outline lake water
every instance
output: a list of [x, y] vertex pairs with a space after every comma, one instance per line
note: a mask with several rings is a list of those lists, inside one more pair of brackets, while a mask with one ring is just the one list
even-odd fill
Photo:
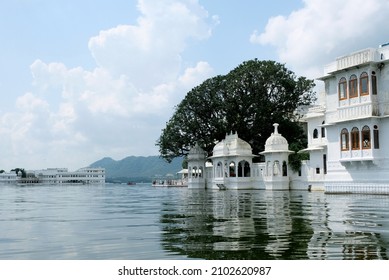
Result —
[[154, 188], [149, 184], [139, 184], [134, 186], [107, 184], [103, 186], [0, 186], [0, 259], [68, 259], [72, 260], [87, 259], [224, 259], [378, 259], [389, 259], [389, 196], [371, 195], [331, 195], [320, 192], [250, 191], [232, 191], [190, 190], [186, 188]]

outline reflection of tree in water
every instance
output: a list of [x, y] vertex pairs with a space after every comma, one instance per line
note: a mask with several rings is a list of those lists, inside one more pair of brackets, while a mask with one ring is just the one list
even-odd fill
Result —
[[289, 206], [290, 211], [289, 215], [291, 219], [291, 226], [292, 230], [289, 235], [290, 241], [289, 248], [283, 254], [280, 259], [307, 259], [308, 243], [312, 236], [313, 232], [310, 217], [306, 215], [308, 205], [306, 205], [300, 192], [289, 192], [290, 197]]
[[[265, 196], [266, 192], [260, 191], [219, 192], [207, 191], [203, 192], [189, 192], [185, 202], [186, 207], [179, 207], [175, 204], [165, 201], [162, 205], [162, 212], [160, 221], [162, 226], [162, 245], [165, 250], [193, 258], [214, 259], [306, 259], [306, 249], [309, 238], [313, 235], [306, 220], [301, 219], [291, 220], [291, 213], [302, 218], [301, 202], [294, 202], [293, 207], [290, 207], [289, 192], [278, 192], [270, 198]], [[287, 238], [287, 246], [281, 242]]]

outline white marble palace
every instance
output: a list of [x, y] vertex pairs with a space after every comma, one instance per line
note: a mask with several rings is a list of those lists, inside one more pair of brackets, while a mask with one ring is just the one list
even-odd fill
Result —
[[225, 139], [215, 145], [212, 157], [206, 158], [204, 151], [197, 145], [192, 148], [188, 156], [188, 188], [261, 189], [285, 190], [289, 189], [312, 190], [321, 190], [331, 193], [389, 193], [389, 132], [389, 43], [378, 47], [362, 50], [339, 58], [325, 67], [323, 76], [319, 78], [325, 84], [325, 92], [320, 95], [318, 104], [309, 109], [302, 120], [306, 123], [308, 139], [308, 147], [302, 151], [310, 153], [310, 160], [303, 162], [301, 172], [297, 173], [291, 172], [288, 165], [288, 157], [290, 153], [287, 140], [280, 134], [283, 128], [274, 123], [274, 132], [266, 141], [265, 149], [262, 153], [265, 157], [265, 162], [253, 163], [252, 159], [255, 157], [249, 144], [234, 134], [227, 135]]
[[73, 185], [80, 184], [78, 185], [95, 184], [105, 184], [105, 168], [95, 168], [85, 167], [87, 168], [82, 168], [75, 171], [70, 171], [66, 168], [51, 168], [39, 170], [32, 170], [26, 171], [26, 175], [27, 176], [23, 177], [21, 171], [17, 174], [13, 171], [0, 173], [0, 184], [32, 185], [38, 184], [41, 185]]

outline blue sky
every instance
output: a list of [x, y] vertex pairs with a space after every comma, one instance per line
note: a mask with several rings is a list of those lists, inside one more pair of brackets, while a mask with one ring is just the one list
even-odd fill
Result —
[[173, 109], [190, 89], [210, 77], [228, 72], [245, 60], [256, 58], [275, 60], [284, 63], [298, 75], [314, 78], [322, 75], [323, 66], [341, 55], [387, 42], [389, 5], [386, 0], [365, 0], [325, 1], [313, 0], [267, 1], [253, 0], [239, 1], [209, 0], [115, 0], [111, 1], [95, 0], [0, 0], [0, 97], [0, 169], [9, 170], [16, 167], [31, 169], [55, 167], [81, 168], [105, 156], [120, 159], [130, 155], [145, 156], [159, 154], [155, 144], [165, 124], [173, 113]]

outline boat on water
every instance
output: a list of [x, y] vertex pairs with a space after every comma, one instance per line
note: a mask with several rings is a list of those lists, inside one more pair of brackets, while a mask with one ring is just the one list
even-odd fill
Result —
[[167, 180], [161, 179], [157, 179], [159, 180], [153, 180], [152, 182], [152, 186], [157, 187], [186, 187], [188, 186], [187, 181], [179, 180], [181, 179], [165, 179]]

